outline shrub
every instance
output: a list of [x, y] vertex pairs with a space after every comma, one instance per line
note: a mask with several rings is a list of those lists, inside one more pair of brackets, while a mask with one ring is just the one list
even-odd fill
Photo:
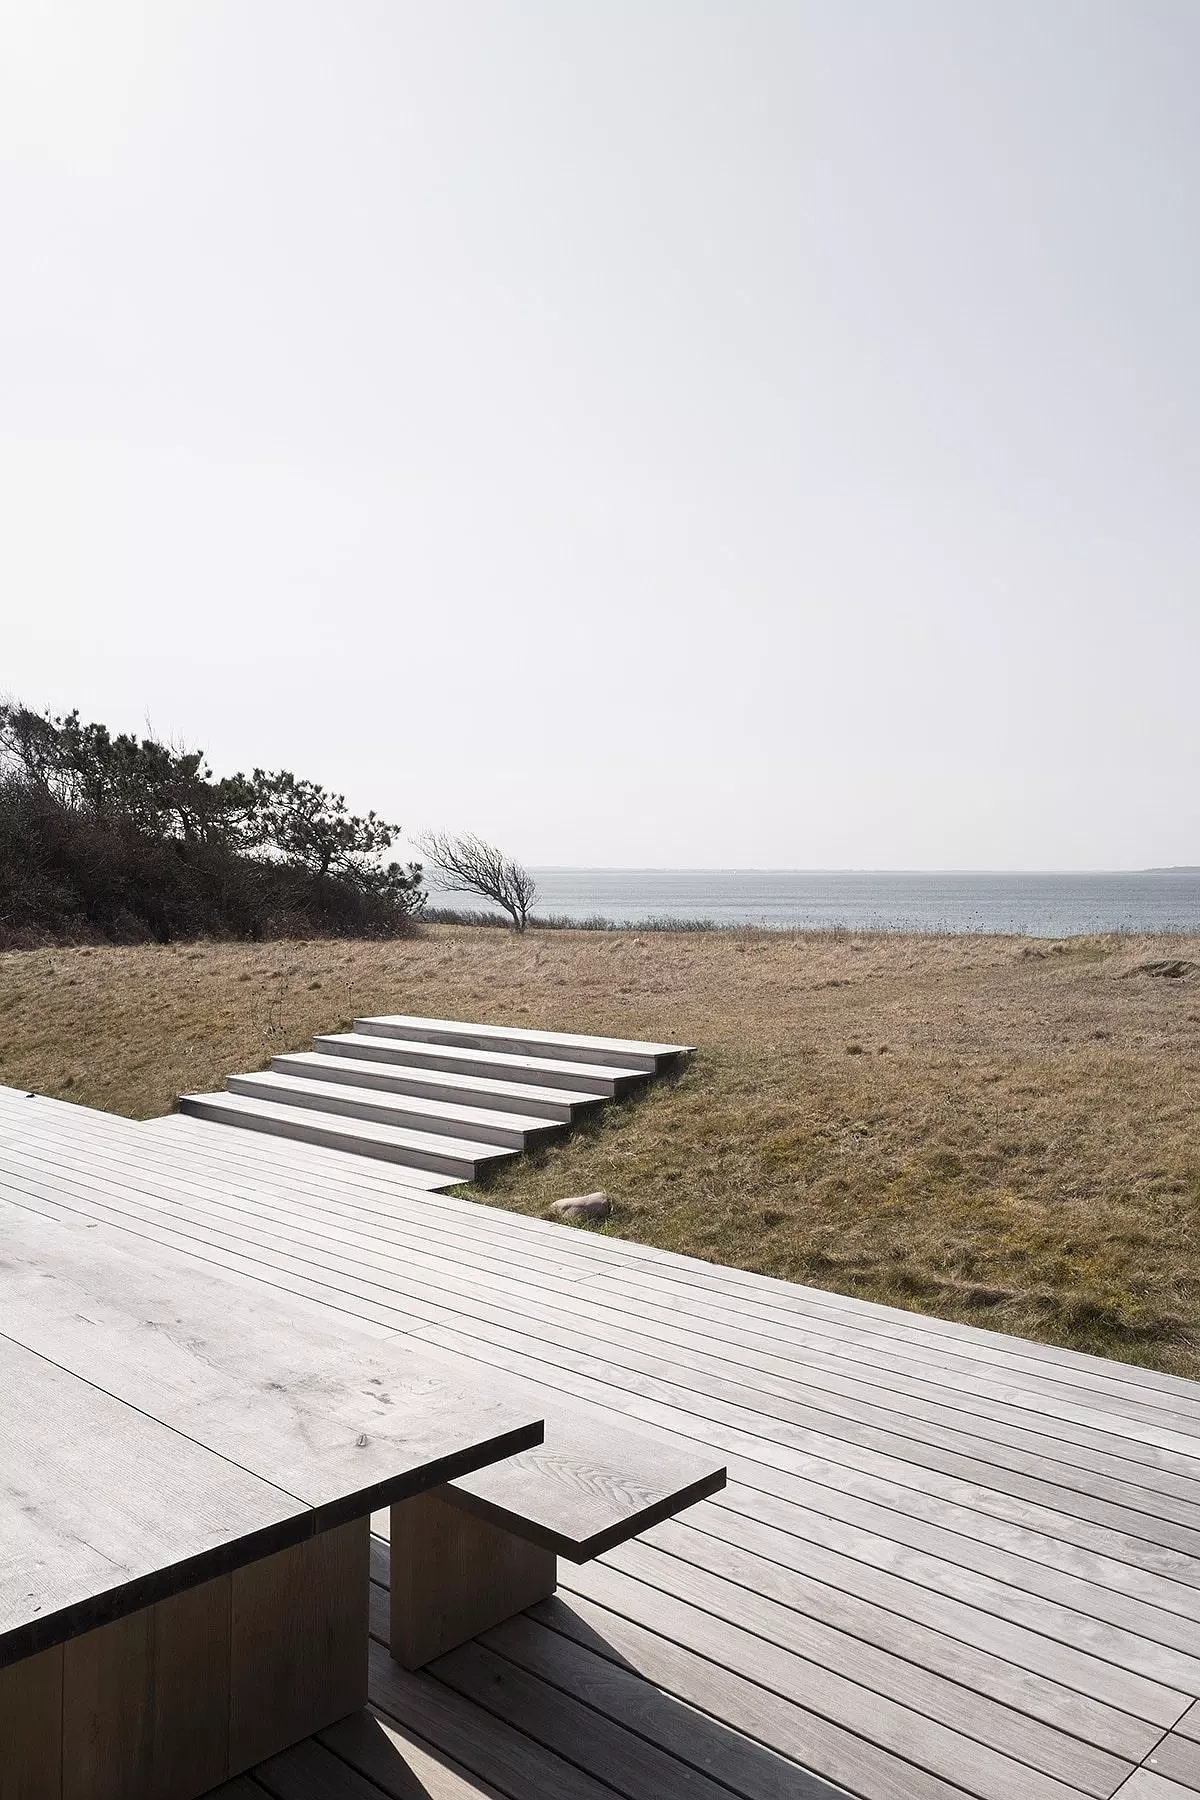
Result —
[[179, 751], [150, 738], [113, 737], [103, 725], [82, 723], [75, 712], [56, 719], [10, 703], [0, 707], [0, 942], [19, 943], [40, 937], [162, 941], [204, 935], [255, 938], [279, 935], [395, 936], [409, 929], [424, 903], [420, 868], [381, 860], [399, 830], [373, 814], [351, 815], [343, 797], [285, 771], [215, 779], [200, 752]]

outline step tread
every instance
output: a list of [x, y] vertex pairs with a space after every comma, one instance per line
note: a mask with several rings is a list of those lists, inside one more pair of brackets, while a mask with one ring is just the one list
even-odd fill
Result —
[[577, 1107], [603, 1103], [607, 1096], [597, 1092], [590, 1093], [544, 1085], [495, 1079], [469, 1074], [352, 1058], [347, 1055], [313, 1052], [285, 1053], [272, 1058], [271, 1069], [305, 1078], [354, 1085], [356, 1076], [364, 1087], [375, 1087], [384, 1092], [405, 1093], [403, 1083], [422, 1084], [432, 1090], [426, 1097], [437, 1098], [439, 1093], [479, 1095], [478, 1102], [471, 1100], [464, 1103], [484, 1107], [494, 1102], [496, 1111], [509, 1111], [503, 1102], [521, 1102], [572, 1111]]
[[[284, 1134], [309, 1139], [333, 1138], [346, 1148], [378, 1153], [392, 1152], [399, 1162], [404, 1151], [439, 1163], [454, 1182], [470, 1180], [477, 1165], [514, 1154], [508, 1147], [463, 1140], [367, 1121], [309, 1112], [294, 1106], [222, 1092], [214, 1094], [188, 1094], [180, 1097], [180, 1109], [194, 1116], [223, 1118], [231, 1123], [259, 1123], [276, 1127]], [[452, 1168], [451, 1164], [460, 1165], [462, 1172]]]
[[467, 1071], [484, 1063], [498, 1072], [498, 1078], [526, 1079], [544, 1073], [553, 1079], [590, 1082], [589, 1092], [596, 1093], [600, 1083], [611, 1083], [619, 1089], [640, 1080], [639, 1072], [627, 1068], [591, 1063], [573, 1063], [556, 1059], [519, 1056], [501, 1051], [422, 1043], [415, 1040], [373, 1035], [365, 1032], [323, 1034], [313, 1039], [316, 1053], [350, 1054], [349, 1045], [368, 1047], [371, 1059], [415, 1066], [449, 1061], [454, 1068]]
[[458, 1042], [470, 1047], [521, 1047], [534, 1056], [574, 1053], [576, 1060], [588, 1062], [609, 1060], [615, 1067], [650, 1065], [646, 1072], [654, 1072], [661, 1063], [688, 1054], [692, 1047], [638, 1040], [544, 1031], [530, 1028], [494, 1026], [463, 1021], [398, 1014], [373, 1016], [354, 1020], [355, 1030], [372, 1035], [398, 1035], [427, 1042]]
[[558, 1129], [553, 1121], [534, 1119], [526, 1115], [395, 1094], [374, 1088], [301, 1077], [275, 1069], [229, 1076], [228, 1091], [268, 1099], [277, 1094], [281, 1104], [311, 1104], [313, 1109], [346, 1117], [355, 1117], [352, 1109], [359, 1106], [393, 1115], [397, 1126], [416, 1116], [435, 1119], [448, 1126], [465, 1124], [519, 1136], [523, 1141]]

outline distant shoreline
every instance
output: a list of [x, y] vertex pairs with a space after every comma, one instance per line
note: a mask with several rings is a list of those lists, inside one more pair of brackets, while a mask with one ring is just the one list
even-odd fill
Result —
[[973, 868], [949, 866], [942, 868], [828, 867], [645, 865], [529, 865], [533, 876], [619, 876], [707, 877], [892, 878], [925, 880], [958, 879], [1042, 880], [1117, 879], [1176, 873], [1200, 875], [1200, 865], [1156, 865], [1132, 868]]
[[[1200, 932], [1200, 869], [1068, 873], [1004, 872], [718, 871], [542, 868], [530, 870], [538, 888], [531, 914], [544, 926], [597, 929], [674, 930], [754, 929], [1041, 937], [1050, 939], [1111, 934]], [[428, 916], [488, 922], [483, 904], [431, 888]]]

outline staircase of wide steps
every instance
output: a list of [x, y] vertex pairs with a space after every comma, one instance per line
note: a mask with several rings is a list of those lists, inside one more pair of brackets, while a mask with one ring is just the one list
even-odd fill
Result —
[[351, 1032], [316, 1037], [312, 1051], [276, 1055], [267, 1070], [231, 1076], [223, 1093], [181, 1095], [178, 1110], [192, 1117], [384, 1160], [401, 1167], [412, 1184], [433, 1190], [472, 1180], [483, 1168], [567, 1132], [578, 1115], [666, 1071], [691, 1053], [691, 1047], [493, 1026], [401, 1015], [357, 1019]]

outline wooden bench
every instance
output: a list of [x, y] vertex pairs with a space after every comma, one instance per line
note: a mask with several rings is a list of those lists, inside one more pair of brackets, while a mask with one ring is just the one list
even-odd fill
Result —
[[45, 1215], [0, 1194], [0, 1790], [3, 1800], [188, 1800], [366, 1703], [370, 1513], [541, 1442], [542, 1420], [535, 1404], [394, 1333], [352, 1329], [324, 1308], [217, 1272], [188, 1255], [107, 1227]]
[[[343, 1315], [256, 1281], [237, 1283], [190, 1254], [75, 1215], [74, 1226], [62, 1226], [54, 1209], [70, 1203], [71, 1151], [57, 1161], [50, 1219], [24, 1209], [37, 1205], [41, 1179], [13, 1164], [0, 1199], [0, 1296], [0, 1327], [83, 1376], [94, 1375], [101, 1346], [106, 1386], [177, 1432], [210, 1439], [213, 1450], [289, 1494], [306, 1493], [317, 1445], [309, 1415], [318, 1401], [369, 1441], [350, 1457], [354, 1464], [378, 1436], [381, 1415], [361, 1400], [392, 1401], [402, 1384], [394, 1367], [378, 1395], [373, 1357], [399, 1358], [422, 1392], [404, 1396], [427, 1433], [431, 1408], [445, 1427], [472, 1418], [470, 1464], [427, 1458], [408, 1480], [359, 1490], [331, 1511], [338, 1489], [323, 1495], [317, 1528], [390, 1505], [393, 1655], [414, 1668], [554, 1592], [558, 1557], [585, 1562], [725, 1486], [725, 1470], [712, 1456], [665, 1434], [625, 1424], [607, 1410], [564, 1404], [552, 1390], [460, 1374], [477, 1365], [384, 1332], [348, 1351]], [[329, 1547], [302, 1578], [280, 1577], [334, 1603], [340, 1581], [356, 1608], [361, 1600], [361, 1541]], [[547, 1420], [544, 1443], [497, 1430], [485, 1453], [480, 1440], [506, 1394], [508, 1413]], [[278, 1664], [284, 1692], [304, 1687], [296, 1667], [297, 1632], [281, 1608], [282, 1642], [259, 1660]], [[309, 1721], [360, 1688], [356, 1681], [332, 1686], [285, 1723], [294, 1736], [317, 1728]], [[215, 1432], [210, 1377], [248, 1383], [253, 1403], [222, 1410]], [[223, 1573], [242, 1555], [228, 1530], [219, 1542]], [[185, 1517], [183, 1498], [163, 1503], [173, 1521]], [[126, 1596], [127, 1607], [158, 1599], [158, 1590]], [[361, 1616], [353, 1610], [350, 1637], [361, 1642]], [[151, 1331], [154, 1369], [147, 1370], [144, 1341]], [[300, 1467], [288, 1427], [301, 1433]], [[80, 1630], [98, 1622], [89, 1614], [76, 1621]], [[449, 1419], [440, 1398], [450, 1388]], [[279, 1711], [256, 1701], [265, 1717]], [[252, 1516], [243, 1537], [260, 1528]], [[344, 1452], [345, 1434], [330, 1447]]]
[[618, 1425], [601, 1409], [567, 1408], [543, 1401], [545, 1439], [542, 1446], [391, 1506], [390, 1640], [392, 1657], [412, 1670], [554, 1593], [557, 1582], [557, 1556], [582, 1564], [725, 1487], [727, 1469], [712, 1458], [664, 1434]]

